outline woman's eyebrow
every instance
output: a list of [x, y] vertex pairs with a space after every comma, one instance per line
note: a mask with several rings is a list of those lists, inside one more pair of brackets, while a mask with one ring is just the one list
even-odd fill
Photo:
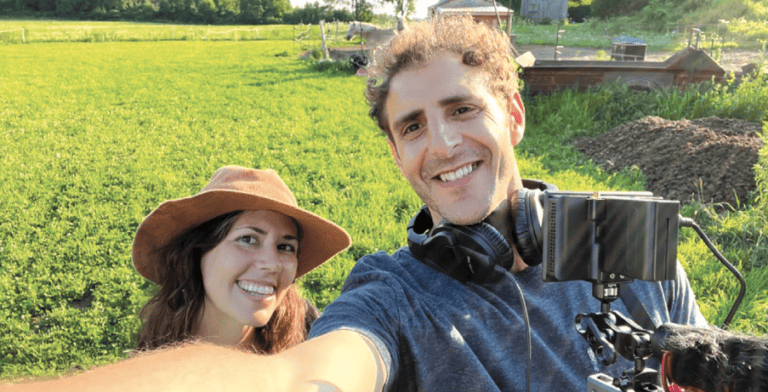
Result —
[[[255, 226], [242, 226], [235, 229], [250, 229], [261, 235], [268, 235], [267, 231]], [[299, 237], [288, 234], [284, 234], [281, 238], [285, 240], [294, 240], [298, 242], [298, 238]]]

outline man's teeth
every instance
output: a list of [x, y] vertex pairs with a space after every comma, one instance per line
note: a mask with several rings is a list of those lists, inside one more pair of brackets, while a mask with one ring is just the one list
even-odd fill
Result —
[[474, 171], [477, 167], [477, 163], [472, 163], [464, 166], [452, 172], [440, 174], [439, 179], [444, 182], [454, 181], [455, 180], [461, 178]]
[[240, 288], [253, 295], [270, 295], [274, 293], [274, 287], [270, 286], [266, 286], [250, 283], [246, 283], [238, 281], [237, 284]]

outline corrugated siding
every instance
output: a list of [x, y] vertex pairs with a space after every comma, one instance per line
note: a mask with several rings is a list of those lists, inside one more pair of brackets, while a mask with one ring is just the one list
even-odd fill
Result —
[[567, 0], [522, 0], [521, 7], [521, 15], [522, 15], [531, 20], [538, 21], [545, 18], [552, 20], [567, 19]]

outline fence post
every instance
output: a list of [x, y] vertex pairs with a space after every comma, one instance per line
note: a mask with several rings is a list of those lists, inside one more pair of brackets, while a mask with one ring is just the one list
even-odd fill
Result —
[[23, 43], [27, 42], [25, 40], [25, 30], [23, 26], [21, 29], [21, 33], [22, 43]]
[[329, 57], [328, 49], [326, 44], [326, 40], [324, 28], [324, 21], [320, 19], [319, 23], [321, 39], [322, 44], [322, 48], [324, 59], [328, 59]]
[[561, 24], [558, 21], [557, 28], [556, 41], [554, 55], [554, 60], [557, 61], [559, 56], [557, 55], [561, 53], [560, 50], [564, 47], [560, 45], [559, 44], [559, 40], [565, 31], [560, 29]]

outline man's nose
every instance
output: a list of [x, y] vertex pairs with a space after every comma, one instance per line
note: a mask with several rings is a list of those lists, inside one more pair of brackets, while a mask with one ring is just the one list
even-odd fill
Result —
[[461, 144], [463, 136], [460, 130], [455, 126], [439, 120], [431, 123], [435, 125], [432, 129], [432, 149], [435, 154], [447, 157], [451, 156], [454, 149]]

